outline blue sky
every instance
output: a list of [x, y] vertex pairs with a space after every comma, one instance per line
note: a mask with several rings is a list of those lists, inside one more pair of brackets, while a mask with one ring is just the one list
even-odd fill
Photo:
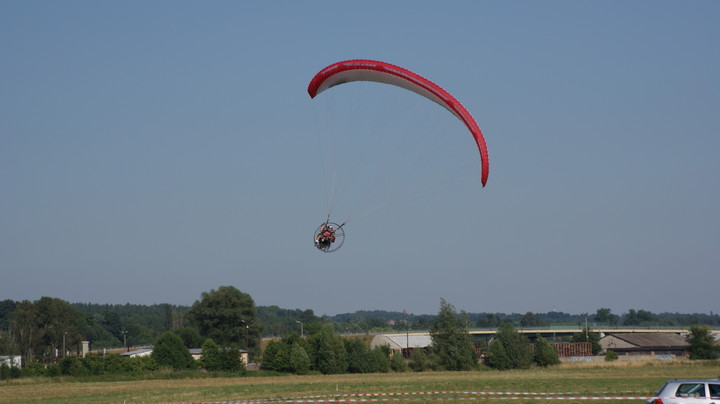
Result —
[[[205, 291], [230, 284], [251, 295], [257, 304], [314, 310], [318, 315], [377, 309], [436, 314], [441, 298], [467, 312], [591, 312], [606, 306], [619, 315], [629, 310], [718, 313], [717, 286], [720, 281], [720, 112], [719, 3], [710, 1], [387, 2], [283, 1], [252, 2], [142, 1], [4, 1], [0, 3], [0, 269], [0, 299], [34, 300], [47, 295], [74, 302], [191, 304]], [[452, 178], [443, 186], [348, 224], [346, 245], [333, 255], [312, 248], [312, 232], [327, 215], [327, 171], [320, 163], [329, 153], [322, 148], [323, 113], [346, 89], [338, 86], [312, 101], [305, 90], [314, 73], [334, 62], [354, 58], [378, 59], [414, 70], [448, 89], [474, 114], [486, 137], [491, 158], [488, 187], [480, 188], [472, 140], [448, 120], [448, 143], [464, 152], [425, 159], [431, 164], [464, 163], [472, 173]], [[360, 88], [358, 102], [383, 111], [395, 93], [374, 87]], [[367, 152], [352, 148], [337, 157], [339, 167]], [[403, 115], [391, 118], [408, 125], [397, 136], [416, 134]], [[350, 201], [366, 193], [346, 182]], [[412, 179], [397, 174], [394, 184], [407, 185]], [[378, 147], [367, 160], [385, 159]], [[403, 94], [393, 103], [416, 102]]]

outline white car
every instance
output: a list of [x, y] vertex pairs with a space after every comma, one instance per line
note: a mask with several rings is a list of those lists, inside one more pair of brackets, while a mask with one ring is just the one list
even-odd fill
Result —
[[654, 397], [647, 400], [645, 404], [720, 404], [720, 379], [689, 379], [685, 380], [675, 380], [667, 381]]

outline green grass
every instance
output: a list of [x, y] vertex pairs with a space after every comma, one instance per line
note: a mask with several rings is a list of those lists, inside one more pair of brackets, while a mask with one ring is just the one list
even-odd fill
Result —
[[[652, 362], [636, 364], [617, 362], [610, 364], [564, 364], [557, 368], [514, 371], [439, 372], [344, 375], [217, 377], [193, 377], [189, 374], [179, 375], [149, 375], [148, 379], [133, 380], [121, 379], [114, 380], [90, 378], [21, 379], [0, 382], [0, 403], [141, 403], [230, 401], [313, 396], [349, 398], [343, 394], [427, 392], [439, 391], [454, 392], [550, 392], [576, 396], [651, 396], [666, 380], [676, 378], [715, 378], [720, 376], [720, 362], [679, 362]], [[530, 398], [501, 402], [497, 397], [458, 393], [423, 396], [401, 396], [402, 402], [425, 402], [429, 399], [443, 398], [443, 402], [452, 402], [461, 398], [484, 402], [550, 404], [589, 403], [581, 400], [535, 400]]]

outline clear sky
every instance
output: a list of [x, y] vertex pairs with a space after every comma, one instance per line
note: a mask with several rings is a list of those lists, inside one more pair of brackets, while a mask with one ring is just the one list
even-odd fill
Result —
[[[658, 312], [719, 312], [720, 256], [720, 1], [350, 1], [4, 1], [0, 4], [0, 299], [34, 300], [51, 295], [71, 302], [192, 304], [205, 291], [229, 284], [251, 295], [257, 304], [314, 310], [317, 315], [378, 309], [437, 314], [440, 298], [467, 312], [592, 312], [605, 306], [618, 315], [635, 308]], [[334, 254], [323, 254], [312, 247], [312, 233], [327, 215], [326, 179], [318, 117], [330, 98], [310, 100], [305, 88], [314, 74], [333, 62], [355, 58], [377, 59], [406, 67], [436, 81], [463, 102], [485, 133], [490, 155], [490, 182], [481, 189], [477, 170], [470, 177], [348, 224], [346, 244]], [[358, 101], [383, 107], [390, 92], [369, 90]], [[448, 157], [439, 152], [432, 164], [453, 160], [476, 163], [474, 153]], [[472, 139], [462, 130], [448, 137], [473, 149]], [[356, 156], [350, 154], [337, 156], [338, 166]], [[327, 90], [340, 96], [344, 87]]]

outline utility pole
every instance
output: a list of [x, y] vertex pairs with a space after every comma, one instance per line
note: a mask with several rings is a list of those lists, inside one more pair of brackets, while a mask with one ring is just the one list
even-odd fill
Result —
[[406, 329], [406, 353], [405, 355], [406, 359], [410, 359], [409, 342], [409, 317], [406, 309], [403, 310], [403, 311], [405, 315]]
[[301, 338], [304, 337], [303, 324], [303, 322], [298, 320], [296, 320], [296, 323], [299, 323], [300, 325]]

